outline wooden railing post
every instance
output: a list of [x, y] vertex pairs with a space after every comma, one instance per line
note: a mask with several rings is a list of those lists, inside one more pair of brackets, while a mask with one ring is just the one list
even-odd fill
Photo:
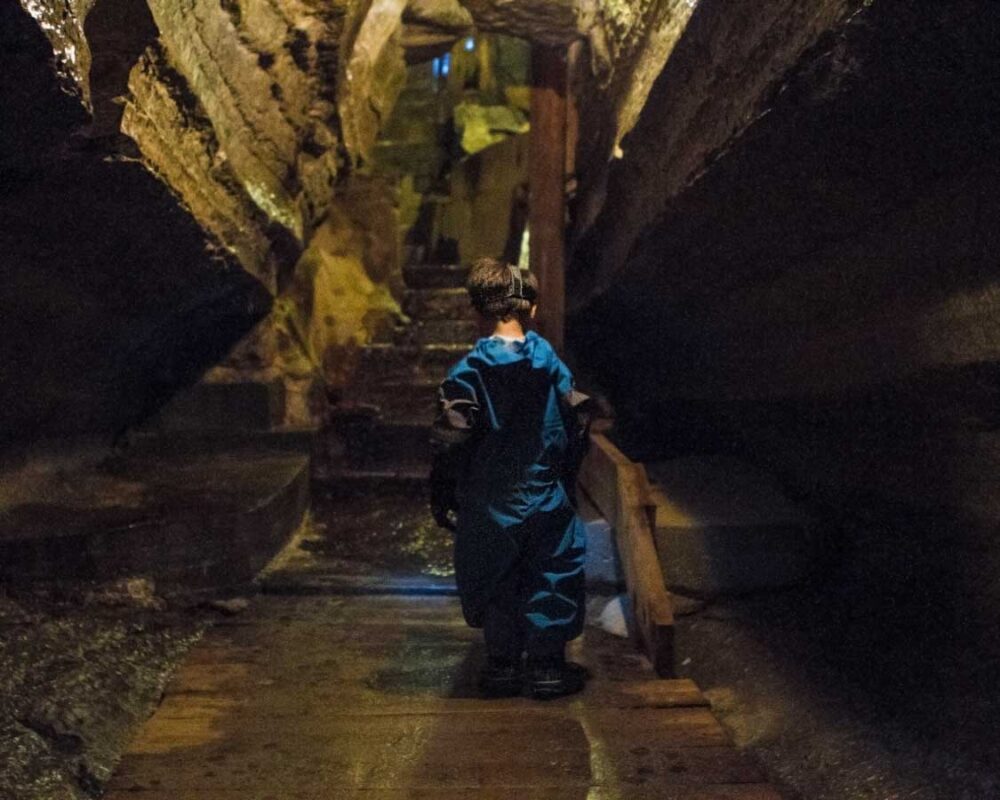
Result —
[[529, 192], [530, 266], [540, 283], [539, 326], [542, 333], [557, 350], [562, 350], [564, 339], [565, 313], [565, 191], [567, 152], [567, 70], [566, 49], [536, 45], [532, 51], [532, 75], [531, 124], [529, 158]]

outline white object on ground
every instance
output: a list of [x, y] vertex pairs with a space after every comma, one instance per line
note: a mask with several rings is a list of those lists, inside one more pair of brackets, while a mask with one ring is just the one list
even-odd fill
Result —
[[598, 627], [610, 634], [624, 638], [628, 638], [631, 615], [631, 608], [629, 599], [626, 594], [620, 594], [613, 598], [602, 611], [598, 620]]

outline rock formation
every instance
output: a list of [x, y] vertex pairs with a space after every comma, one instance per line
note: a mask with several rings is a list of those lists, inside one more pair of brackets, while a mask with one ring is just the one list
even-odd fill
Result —
[[953, 521], [894, 557], [938, 562], [948, 547], [949, 576], [957, 562], [969, 568], [970, 597], [984, 588], [1000, 557], [982, 538], [1000, 518], [996, 492], [998, 357], [996, 231], [998, 65], [993, 52], [1000, 16], [986, 3], [960, 2], [941, 7], [892, 2], [765, 3], [744, 14], [728, 3], [702, 0], [656, 83], [634, 131], [623, 140], [624, 157], [612, 168], [603, 210], [578, 246], [573, 272], [577, 351], [601, 376], [647, 446], [653, 431], [662, 432], [654, 451], [734, 450], [777, 471], [800, 492], [839, 514], [865, 507], [947, 516]]
[[[399, 282], [397, 187], [368, 175], [376, 140], [389, 118], [404, 81], [406, 64], [445, 51], [463, 35], [494, 30], [553, 47], [588, 41], [587, 79], [596, 101], [589, 122], [595, 137], [586, 139], [589, 163], [603, 164], [635, 117], [652, 77], [664, 60], [690, 11], [689, 4], [576, 0], [501, 2], [441, 0], [361, 0], [270, 2], [183, 0], [23, 0], [22, 5], [50, 42], [62, 85], [79, 95], [79, 107], [60, 96], [58, 105], [68, 116], [61, 129], [63, 140], [86, 142], [95, 163], [108, 156], [135, 175], [140, 162], [170, 190], [159, 190], [180, 220], [187, 214], [204, 231], [201, 245], [235, 269], [237, 264], [275, 299], [273, 312], [232, 349], [243, 332], [213, 336], [212, 359], [189, 364], [183, 380], [163, 378], [142, 412], [130, 413], [115, 426], [128, 427], [229, 350], [228, 356], [204, 379], [228, 382], [281, 380], [286, 396], [284, 423], [307, 423], [321, 413], [324, 386], [335, 386], [349, 378], [357, 346], [374, 336], [398, 310], [390, 289]], [[183, 266], [203, 276], [217, 273], [187, 257]], [[35, 102], [31, 113], [52, 114]], [[50, 159], [65, 167], [64, 153]], [[349, 213], [360, 206], [376, 214]]]
[[148, 415], [170, 395], [216, 361], [268, 311], [271, 296], [224, 251], [207, 248], [204, 232], [171, 195], [134, 157], [115, 151], [89, 135], [91, 119], [77, 98], [64, 92], [50, 65], [52, 49], [36, 24], [15, 4], [0, 7], [0, 93], [5, 111], [0, 117], [0, 270], [0, 336], [5, 346], [0, 365], [0, 448], [56, 437], [97, 436], [106, 441]]

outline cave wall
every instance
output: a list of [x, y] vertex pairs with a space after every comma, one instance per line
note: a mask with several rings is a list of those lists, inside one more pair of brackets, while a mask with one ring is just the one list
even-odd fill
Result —
[[[340, 91], [345, 84], [342, 51], [369, 53], [361, 38], [367, 5], [358, 3], [153, 2], [148, 3], [161, 35], [132, 71], [122, 129], [135, 141], [150, 166], [178, 193], [197, 220], [231, 251], [277, 297], [273, 312], [206, 380], [218, 382], [278, 382], [283, 386], [285, 424], [310, 424], [323, 416], [325, 387], [344, 385], [358, 348], [399, 310], [388, 287], [400, 269], [391, 186], [357, 174], [354, 162], [364, 154], [366, 129]], [[355, 76], [367, 85], [364, 122], [375, 127], [395, 99], [398, 77], [382, 56], [402, 62], [400, 44], [387, 48], [371, 65], [385, 68], [377, 75]], [[385, 243], [377, 246], [358, 245], [377, 240]]]
[[638, 454], [650, 457], [678, 452], [735, 451], [778, 472], [800, 496], [836, 514], [874, 513], [895, 526], [903, 513], [924, 523], [886, 536], [906, 548], [885, 558], [906, 559], [928, 539], [928, 563], [970, 566], [961, 591], [987, 594], [986, 608], [1000, 607], [995, 578], [1000, 561], [994, 535], [1000, 515], [995, 479], [1000, 458], [997, 405], [1000, 394], [1000, 268], [995, 257], [998, 229], [1000, 66], [994, 54], [1000, 14], [989, 2], [961, 2], [940, 6], [882, 0], [862, 5], [797, 3], [795, 12], [742, 18], [725, 3], [702, 1], [668, 63], [610, 179], [607, 203], [575, 261], [575, 344], [619, 402], [625, 437]]
[[168, 189], [139, 164], [91, 133], [91, 116], [52, 68], [52, 46], [33, 19], [15, 2], [0, 3], [0, 185], [0, 334], [4, 355], [0, 362], [0, 450], [54, 438], [110, 441], [219, 359], [267, 313], [271, 300], [263, 286], [223, 252], [212, 250], [203, 230], [184, 212]]
[[[158, 178], [175, 207], [203, 230], [200, 237], [219, 259], [243, 270], [267, 291], [272, 312], [193, 371], [205, 382], [279, 386], [281, 415], [274, 423], [309, 424], [322, 417], [325, 405], [324, 387], [346, 381], [358, 347], [399, 312], [388, 286], [399, 267], [391, 187], [356, 172], [357, 155], [345, 148], [338, 94], [344, 67], [339, 52], [366, 49], [351, 25], [364, 20], [371, 3], [147, 2], [143, 0], [52, 1], [23, 3], [53, 46], [55, 66], [66, 90], [77, 95], [83, 107], [76, 124], [80, 135], [115, 158], [132, 159]], [[394, 80], [390, 70], [357, 89], [372, 102]]]

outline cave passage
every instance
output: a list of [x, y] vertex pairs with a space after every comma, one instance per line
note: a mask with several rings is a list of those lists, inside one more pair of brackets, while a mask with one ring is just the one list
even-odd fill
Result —
[[[14, 800], [293, 798], [873, 800], [1000, 797], [1000, 544], [1000, 266], [1000, 58], [1000, 8], [986, 0], [759, 0], [752, 8], [720, 0], [301, 0], [0, 0], [0, 645], [0, 796]], [[454, 538], [433, 521], [427, 498], [438, 384], [490, 327], [472, 309], [466, 287], [470, 264], [484, 255], [533, 271], [542, 286], [536, 329], [552, 341], [593, 403], [591, 446], [576, 497], [588, 544], [586, 630], [568, 651], [592, 676], [583, 694], [543, 703], [524, 695], [487, 699], [476, 682], [487, 661], [480, 633], [464, 626], [453, 569]]]

